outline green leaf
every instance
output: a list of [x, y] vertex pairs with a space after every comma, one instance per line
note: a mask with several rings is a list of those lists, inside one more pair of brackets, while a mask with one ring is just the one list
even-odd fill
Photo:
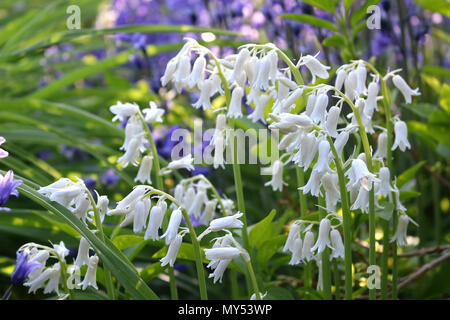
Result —
[[267, 296], [263, 299], [268, 300], [294, 300], [294, 298], [292, 294], [288, 289], [281, 287], [276, 286], [272, 286], [272, 287], [267, 288]]
[[333, 47], [341, 47], [345, 46], [345, 41], [344, 37], [338, 34], [334, 35], [333, 35], [326, 38], [322, 43], [324, 46]]
[[381, 208], [376, 208], [375, 213], [375, 215], [385, 220], [389, 221], [391, 218], [393, 213], [394, 207], [395, 206], [391, 203], [387, 201], [380, 201], [379, 206], [380, 204]]
[[400, 191], [400, 200], [403, 201], [415, 198], [421, 195], [421, 193], [416, 191]]
[[419, 116], [428, 119], [429, 117], [432, 113], [433, 112], [438, 109], [438, 106], [433, 104], [427, 103], [418, 103], [414, 104], [402, 104], [402, 107], [406, 108], [410, 110]]
[[124, 255], [118, 253], [119, 250], [109, 241], [103, 242], [91, 231], [74, 215], [66, 208], [54, 202], [52, 202], [35, 190], [25, 178], [18, 177], [16, 178], [21, 179], [25, 182], [18, 188], [21, 194], [24, 195], [48, 210], [64, 219], [68, 225], [69, 225], [86, 238], [103, 263], [111, 272], [128, 292], [136, 299], [159, 299], [158, 297], [138, 275], [136, 271], [130, 266], [131, 264]]
[[427, 10], [440, 13], [447, 16], [450, 16], [450, 2], [447, 0], [432, 0], [434, 1], [426, 0], [416, 0], [416, 4]]
[[403, 172], [398, 176], [397, 181], [397, 186], [398, 188], [402, 188], [406, 183], [412, 179], [413, 179], [417, 172], [426, 162], [427, 161], [421, 161], [412, 167]]
[[258, 248], [268, 239], [272, 236], [273, 225], [272, 222], [276, 214], [276, 210], [274, 209], [263, 219], [254, 226], [251, 229], [249, 233], [249, 243], [250, 247], [254, 247]]
[[[351, 19], [351, 24], [353, 27], [356, 26], [359, 21], [367, 15], [367, 8], [372, 5], [376, 5], [382, 0], [366, 0], [363, 5], [352, 14]], [[356, 3], [360, 3], [359, 1]]]
[[268, 262], [284, 243], [286, 242], [287, 236], [285, 233], [284, 235], [280, 235], [273, 237], [268, 240], [263, 242], [258, 251], [257, 256], [257, 260], [259, 265], [262, 266], [267, 266]]
[[319, 9], [327, 11], [334, 14], [336, 8], [334, 0], [303, 0], [302, 2], [309, 4]]
[[112, 241], [116, 247], [120, 250], [123, 250], [127, 248], [145, 241], [143, 237], [142, 236], [132, 235], [120, 235], [115, 237]]
[[303, 14], [288, 13], [286, 14], [282, 14], [281, 17], [286, 19], [293, 20], [305, 23], [321, 28], [325, 28], [335, 32], [339, 31], [338, 30], [337, 28], [332, 22], [312, 16], [313, 15]]

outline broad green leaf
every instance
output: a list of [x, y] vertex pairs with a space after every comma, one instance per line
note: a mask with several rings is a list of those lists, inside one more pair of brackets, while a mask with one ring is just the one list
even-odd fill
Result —
[[337, 34], [335, 35], [333, 35], [326, 38], [322, 43], [324, 46], [333, 47], [340, 47], [345, 46], [345, 40], [342, 35]]
[[380, 201], [379, 205], [380, 205], [381, 208], [377, 208], [376, 206], [375, 212], [376, 216], [388, 221], [391, 219], [393, 212], [394, 206], [391, 202], [385, 201]]
[[447, 0], [432, 0], [434, 1], [426, 0], [417, 0], [416, 3], [423, 8], [430, 11], [437, 12], [438, 12], [446, 16], [450, 16], [450, 2]]
[[120, 235], [113, 238], [115, 239], [112, 240], [114, 244], [119, 250], [123, 250], [127, 248], [145, 241], [143, 237], [142, 236], [132, 235]]
[[303, 14], [288, 13], [286, 14], [282, 14], [281, 17], [286, 19], [293, 20], [309, 24], [317, 27], [329, 29], [330, 30], [336, 32], [338, 31], [337, 27], [331, 22], [323, 19], [312, 16], [313, 15]]
[[249, 233], [249, 243], [250, 247], [254, 247], [258, 248], [268, 239], [272, 236], [273, 230], [273, 224], [272, 222], [276, 214], [276, 210], [272, 210], [265, 218], [252, 227]]
[[272, 237], [268, 240], [263, 242], [260, 246], [257, 253], [257, 260], [259, 265], [264, 267], [265, 266], [266, 266], [269, 261], [272, 257], [280, 248], [285, 242], [287, 238], [286, 234], [282, 235], [280, 235], [273, 237]]
[[127, 291], [136, 299], [158, 299], [158, 297], [138, 275], [134, 269], [130, 265], [129, 261], [126, 261], [126, 257], [117, 253], [118, 249], [109, 241], [103, 242], [91, 231], [74, 215], [66, 208], [54, 202], [52, 202], [37, 192], [34, 188], [30, 186], [29, 181], [18, 176], [17, 178], [24, 180], [24, 183], [18, 187], [20, 193], [29, 198], [46, 209], [63, 218], [67, 224], [71, 226], [85, 238], [87, 239], [94, 250], [99, 256], [101, 260]]
[[303, 2], [322, 10], [324, 10], [334, 14], [336, 7], [334, 1], [335, 0], [303, 0]]
[[403, 201], [404, 201], [415, 198], [421, 195], [421, 193], [416, 191], [400, 191], [400, 200]]
[[292, 294], [288, 289], [281, 287], [276, 286], [272, 286], [264, 290], [267, 290], [267, 296], [263, 299], [268, 300], [294, 300], [294, 298]]
[[427, 161], [421, 161], [412, 167], [403, 172], [398, 176], [397, 181], [397, 186], [398, 188], [402, 188], [407, 182], [414, 178], [417, 172], [426, 162]]

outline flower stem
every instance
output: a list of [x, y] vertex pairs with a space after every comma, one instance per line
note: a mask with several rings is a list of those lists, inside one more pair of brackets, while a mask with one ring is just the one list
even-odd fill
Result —
[[334, 162], [335, 162], [341, 196], [341, 201], [343, 220], [344, 242], [345, 258], [344, 256], [345, 264], [345, 299], [350, 300], [352, 299], [352, 253], [351, 249], [352, 243], [352, 230], [351, 213], [350, 213], [346, 187], [345, 178], [343, 167], [341, 160], [337, 152], [331, 137], [327, 136], [327, 139], [334, 157]]
[[248, 256], [244, 256], [246, 257], [243, 257], [246, 264], [251, 281], [256, 298], [256, 300], [261, 300], [260, 292], [259, 289], [256, 277], [252, 266], [251, 261]]
[[334, 285], [335, 285], [335, 298], [336, 300], [340, 300], [340, 281], [338, 264], [335, 258], [333, 261]]

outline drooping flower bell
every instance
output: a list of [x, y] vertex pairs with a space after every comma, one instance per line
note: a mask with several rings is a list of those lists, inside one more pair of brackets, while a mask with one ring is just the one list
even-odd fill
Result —
[[417, 88], [413, 90], [409, 86], [406, 82], [401, 76], [397, 75], [395, 75], [392, 80], [394, 84], [400, 91], [404, 97], [405, 98], [405, 102], [409, 104], [412, 100], [412, 96], [416, 96], [420, 95], [419, 89]]
[[89, 243], [83, 236], [80, 241], [79, 247], [76, 259], [74, 263], [76, 266], [81, 267], [84, 265], [88, 265], [89, 263]]
[[99, 259], [98, 256], [93, 256], [89, 258], [88, 268], [85, 276], [81, 284], [82, 290], [85, 290], [88, 286], [92, 286], [94, 288], [98, 290], [98, 287], [96, 281], [96, 275], [97, 267]]
[[295, 223], [291, 224], [286, 242], [282, 250], [283, 250], [283, 252], [289, 251], [288, 250], [292, 252], [294, 248], [294, 243], [296, 239], [300, 236], [300, 227], [297, 223], [293, 222]]
[[112, 120], [113, 122], [117, 120], [122, 121], [126, 118], [135, 115], [138, 111], [139, 113], [139, 106], [135, 103], [123, 103], [119, 101], [116, 104], [110, 107], [110, 111], [115, 115]]
[[186, 80], [187, 84], [187, 87], [192, 89], [193, 88], [203, 82], [206, 65], [206, 60], [204, 56], [205, 55], [200, 55], [195, 61], [193, 66], [192, 71]]
[[395, 150], [398, 146], [403, 153], [406, 149], [410, 149], [411, 147], [407, 137], [408, 133], [407, 127], [405, 122], [399, 120], [395, 122], [394, 128], [395, 134], [395, 138], [394, 143], [391, 150]]
[[319, 123], [323, 121], [325, 117], [326, 112], [326, 108], [328, 104], [329, 99], [326, 93], [321, 93], [323, 94], [319, 94], [315, 100], [314, 108], [312, 114], [311, 113], [311, 118], [315, 123]]
[[376, 188], [376, 195], [382, 195], [386, 198], [390, 193], [395, 191], [395, 189], [391, 187], [390, 180], [390, 173], [389, 168], [385, 167], [381, 167], [379, 173], [380, 178], [380, 182], [381, 183], [377, 184], [378, 188]]
[[329, 75], [327, 70], [332, 68], [331, 67], [323, 65], [321, 62], [314, 57], [310, 55], [308, 55], [303, 58], [303, 60], [301, 64], [304, 64], [309, 70], [312, 74], [312, 83], [314, 83], [317, 77], [324, 79], [328, 79]]
[[235, 228], [242, 228], [243, 226], [243, 222], [238, 219], [243, 216], [243, 213], [239, 212], [231, 216], [229, 216], [223, 217], [212, 220], [208, 228], [212, 231], [219, 231], [224, 229]]
[[363, 187], [368, 191], [370, 191], [372, 187], [372, 183], [380, 180], [367, 169], [366, 163], [362, 160], [358, 158], [359, 159], [353, 159], [352, 162], [351, 169], [346, 172], [346, 174], [350, 180], [347, 185], [348, 187], [353, 186], [359, 184]]
[[283, 187], [283, 185], [287, 185], [288, 184], [283, 181], [283, 166], [284, 166], [283, 162], [279, 160], [275, 160], [271, 168], [272, 172], [272, 179], [264, 184], [266, 186], [272, 186], [273, 191], [282, 191]]
[[136, 182], [138, 181], [144, 184], [146, 183], [151, 184], [151, 171], [152, 167], [153, 157], [152, 155], [147, 155], [142, 158], [138, 173], [135, 179], [133, 180]]
[[388, 139], [387, 132], [383, 132], [379, 134], [377, 141], [377, 149], [373, 156], [374, 158], [383, 159], [387, 158], [387, 137]]
[[218, 248], [204, 249], [206, 259], [209, 260], [220, 260], [233, 259], [239, 256], [241, 254], [240, 253], [239, 249], [232, 247], [216, 247]]
[[182, 242], [183, 236], [182, 236], [178, 234], [170, 241], [170, 243], [166, 256], [160, 259], [161, 265], [162, 267], [168, 264], [172, 267], [173, 267], [177, 257], [178, 252]]
[[[187, 169], [185, 170], [191, 171], [195, 169], [193, 165], [194, 158], [193, 160], [192, 154], [187, 154], [189, 155], [185, 156], [184, 157], [177, 160], [174, 160], [169, 163], [167, 169], [170, 171], [182, 169]], [[167, 173], [169, 173], [168, 172], [164, 172]]]
[[408, 224], [410, 220], [409, 216], [408, 216], [404, 214], [400, 216], [398, 220], [397, 229], [394, 236], [393, 237], [390, 241], [390, 242], [397, 241], [398, 246], [405, 246], [408, 244], [407, 241], [407, 230]]
[[320, 221], [318, 238], [315, 244], [311, 249], [311, 253], [317, 249], [317, 253], [319, 254], [323, 252], [323, 251], [327, 246], [331, 248], [329, 235], [330, 233], [331, 226], [331, 222], [329, 219], [325, 218]]
[[165, 113], [164, 109], [158, 107], [155, 102], [151, 101], [149, 102], [150, 108], [146, 108], [142, 110], [143, 115], [144, 113], [144, 118], [145, 122], [153, 124], [153, 123], [158, 122], [162, 123], [163, 121], [162, 117]]
[[302, 240], [299, 236], [297, 239], [295, 239], [292, 250], [292, 256], [290, 262], [289, 260], [289, 265], [295, 265], [299, 264], [302, 260]]
[[313, 170], [318, 172], [319, 173], [323, 173], [330, 170], [329, 163], [330, 145], [328, 141], [327, 140], [323, 140], [319, 143], [318, 150], [318, 158]]
[[333, 229], [330, 234], [332, 251], [330, 258], [332, 259], [334, 258], [335, 259], [340, 258], [338, 257], [344, 258], [345, 254], [345, 250], [343, 242], [340, 234], [338, 230], [337, 229]]
[[11, 283], [14, 285], [22, 284], [26, 279], [31, 272], [43, 266], [40, 262], [34, 261], [30, 259], [30, 255], [22, 251], [21, 252], [17, 251], [16, 254], [16, 264], [14, 269], [11, 275]]
[[337, 126], [341, 109], [340, 108], [336, 106], [332, 106], [329, 111], [327, 115], [325, 127], [327, 131], [327, 132], [331, 137], [336, 138], [338, 134], [337, 131]]
[[227, 114], [227, 117], [232, 118], [237, 118], [242, 117], [242, 98], [244, 93], [242, 88], [240, 87], [236, 87], [232, 92], [231, 100], [230, 103]]
[[165, 241], [166, 245], [172, 242], [172, 240], [176, 237], [182, 218], [182, 212], [179, 208], [175, 210], [171, 213], [171, 214], [168, 226], [166, 232], [160, 237], [165, 239]]
[[259, 96], [255, 102], [255, 110], [247, 117], [253, 121], [251, 122], [263, 121], [261, 122], [266, 123], [265, 118], [265, 110], [268, 102], [270, 98], [270, 96], [265, 94], [263, 94]]
[[303, 242], [302, 253], [302, 259], [309, 261], [313, 258], [312, 248], [314, 245], [314, 233], [310, 231], [307, 231], [305, 234]]
[[150, 216], [146, 232], [144, 236], [144, 240], [148, 240], [150, 238], [155, 241], [155, 240], [159, 240], [159, 235], [158, 231], [161, 227], [164, 218], [165, 212], [167, 208], [167, 204], [163, 200], [162, 202], [153, 207], [152, 208], [150, 212]]

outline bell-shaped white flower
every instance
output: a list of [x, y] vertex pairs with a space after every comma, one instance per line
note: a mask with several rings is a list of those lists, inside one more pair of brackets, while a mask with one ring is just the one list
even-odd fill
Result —
[[176, 90], [179, 94], [181, 92], [182, 88], [187, 86], [187, 80], [190, 74], [191, 69], [190, 58], [189, 56], [182, 56], [179, 61], [175, 75], [173, 80], [176, 88]]
[[127, 148], [126, 152], [119, 158], [117, 162], [119, 163], [123, 163], [122, 167], [125, 168], [127, 167], [130, 162], [133, 166], [138, 166], [138, 161], [137, 161], [140, 156], [142, 151], [141, 146], [142, 148], [142, 136], [138, 135], [131, 139]]
[[251, 122], [263, 121], [261, 122], [266, 123], [265, 118], [265, 110], [268, 102], [270, 98], [270, 96], [265, 94], [261, 94], [263, 95], [260, 95], [255, 103], [255, 110], [247, 117], [253, 121]]
[[143, 109], [142, 112], [143, 112], [145, 121], [152, 124], [156, 122], [158, 122], [162, 123], [163, 121], [162, 116], [164, 115], [165, 111], [164, 109], [158, 107], [155, 102], [151, 101], [149, 102], [150, 108]]
[[230, 103], [227, 114], [227, 117], [231, 118], [235, 118], [242, 117], [242, 98], [244, 93], [242, 88], [240, 87], [236, 87], [232, 92], [231, 100]]
[[214, 169], [217, 169], [218, 167], [225, 168], [225, 161], [224, 157], [225, 145], [225, 139], [222, 135], [218, 135], [214, 140], [214, 150], [213, 165]]
[[[103, 222], [105, 216], [108, 212], [108, 207], [109, 201], [108, 197], [104, 195], [102, 196], [97, 195], [97, 208], [99, 209], [99, 213], [101, 222]], [[94, 215], [94, 213], [95, 212], [91, 211], [90, 215]]]
[[204, 211], [202, 216], [202, 220], [207, 224], [209, 224], [213, 219], [215, 215], [215, 211], [217, 204], [218, 200], [217, 199], [214, 199], [206, 201]]
[[395, 86], [397, 87], [404, 97], [406, 103], [411, 103], [412, 101], [412, 96], [416, 96], [420, 95], [419, 89], [417, 88], [413, 90], [409, 86], [406, 82], [401, 76], [397, 75], [395, 75], [392, 80]]
[[346, 71], [343, 69], [339, 69], [336, 73], [335, 88], [339, 90], [341, 90], [342, 87], [344, 83], [346, 76]]
[[368, 190], [362, 186], [359, 189], [359, 191], [356, 199], [351, 207], [351, 210], [355, 210], [359, 209], [364, 213], [368, 213], [369, 209], [369, 190]]
[[72, 213], [76, 216], [82, 221], [85, 222], [86, 218], [87, 218], [87, 214], [90, 204], [91, 204], [90, 199], [86, 193], [84, 193], [84, 194], [78, 197], [75, 202], [75, 207], [71, 209]]
[[216, 283], [218, 280], [221, 284], [223, 276], [223, 275], [228, 265], [231, 261], [231, 259], [226, 259], [224, 260], [220, 260], [215, 269], [214, 268], [214, 272], [209, 275], [209, 278], [213, 278], [213, 282]]
[[56, 252], [61, 260], [64, 260], [67, 255], [69, 254], [69, 250], [66, 247], [63, 241], [59, 241], [61, 242], [58, 244], [53, 244], [53, 247]]
[[384, 131], [378, 135], [377, 144], [377, 149], [373, 157], [379, 159], [386, 159], [387, 157], [387, 141], [388, 135], [387, 137], [387, 132]]
[[199, 98], [192, 106], [197, 109], [201, 108], [205, 110], [209, 109], [211, 105], [211, 101], [210, 99], [213, 94], [215, 89], [213, 80], [212, 79], [208, 79], [198, 84], [198, 86], [200, 90], [200, 96]]
[[308, 261], [310, 261], [313, 257], [312, 248], [314, 244], [314, 233], [310, 231], [307, 231], [305, 234], [303, 242], [302, 253], [302, 259]]
[[255, 56], [251, 56], [247, 61], [244, 66], [244, 69], [248, 79], [250, 87], [252, 88], [258, 74], [258, 68], [259, 62], [260, 60]]
[[206, 60], [204, 56], [205, 55], [200, 55], [195, 61], [193, 66], [192, 71], [186, 80], [188, 88], [193, 88], [199, 84], [204, 80], [204, 76], [206, 65]]
[[315, 136], [314, 132], [312, 132], [308, 134], [302, 139], [302, 144], [299, 151], [300, 155], [297, 162], [296, 162], [299, 166], [304, 168], [305, 170], [309, 167], [313, 160], [318, 149], [318, 140]]
[[332, 252], [330, 256], [330, 259], [344, 258], [345, 254], [345, 250], [343, 242], [340, 234], [338, 230], [337, 229], [333, 229], [330, 234], [332, 250]]
[[232, 247], [217, 247], [219, 248], [204, 249], [206, 259], [209, 260], [220, 260], [233, 259], [239, 256], [241, 254], [240, 253], [239, 249]]
[[201, 213], [201, 209], [204, 203], [206, 202], [207, 198], [206, 192], [205, 190], [201, 190], [197, 192], [191, 205], [187, 210], [189, 216], [193, 215], [194, 217], [199, 218]]
[[270, 113], [270, 117], [275, 121], [269, 125], [269, 129], [273, 130], [278, 129], [282, 132], [292, 132], [297, 131], [298, 127], [306, 129], [311, 128], [313, 124], [311, 118], [304, 114], [300, 114], [280, 113], [279, 115], [271, 114]]
[[189, 155], [185, 156], [184, 157], [177, 160], [174, 160], [169, 163], [167, 169], [171, 171], [175, 170], [184, 169], [190, 171], [194, 170], [192, 154], [187, 154]]
[[322, 176], [324, 175], [324, 172], [319, 172], [315, 170], [312, 170], [310, 177], [306, 185], [302, 187], [297, 188], [303, 191], [304, 194], [312, 193], [310, 194], [317, 197], [320, 193], [320, 188]]
[[76, 259], [74, 263], [76, 266], [80, 267], [86, 264], [87, 266], [89, 263], [89, 247], [90, 249], [89, 243], [83, 236], [80, 241], [79, 247]]
[[328, 79], [329, 75], [327, 70], [331, 68], [331, 67], [323, 65], [319, 60], [314, 57], [310, 55], [306, 55], [303, 59], [302, 65], [303, 63], [309, 70], [312, 74], [312, 83], [314, 83], [317, 77], [324, 79]]
[[406, 123], [400, 120], [399, 120], [395, 122], [394, 128], [395, 134], [395, 138], [394, 143], [391, 150], [395, 150], [398, 146], [403, 153], [406, 149], [410, 149], [411, 147], [407, 137], [408, 133], [407, 127]]
[[47, 195], [51, 201], [54, 201], [60, 204], [65, 207], [68, 207], [73, 200], [78, 198], [84, 193], [83, 189], [80, 185], [76, 184], [72, 184], [67, 187], [59, 189], [56, 189], [51, 192], [47, 192]]
[[328, 104], [328, 96], [325, 94], [319, 94], [315, 100], [314, 109], [311, 115], [311, 119], [316, 123], [318, 123], [322, 122], [325, 117], [326, 113], [326, 108]]
[[184, 187], [183, 183], [180, 183], [176, 185], [174, 192], [174, 198], [180, 203], [184, 202], [183, 201], [184, 193]]
[[301, 238], [299, 237], [296, 239], [295, 239], [292, 250], [292, 256], [290, 262], [289, 260], [289, 265], [296, 265], [302, 262], [302, 245], [303, 243]]
[[136, 178], [133, 180], [136, 182], [138, 181], [144, 184], [145, 183], [151, 184], [151, 173], [153, 158], [153, 156], [149, 155], [143, 157]]
[[349, 99], [353, 101], [358, 95], [357, 88], [358, 83], [357, 74], [356, 70], [354, 70], [349, 73], [344, 82], [345, 94]]
[[323, 140], [319, 142], [318, 151], [318, 158], [313, 170], [318, 172], [319, 173], [325, 173], [325, 172], [330, 170], [329, 163], [330, 145], [328, 141], [327, 140]]
[[117, 203], [116, 208], [108, 212], [109, 215], [121, 215], [129, 213], [132, 209], [133, 208], [136, 201], [140, 200], [148, 190], [149, 188], [148, 186], [140, 185], [141, 186], [136, 186], [127, 196]]
[[283, 181], [283, 166], [284, 166], [283, 162], [279, 160], [275, 160], [272, 166], [271, 167], [272, 175], [272, 179], [264, 184], [266, 186], [272, 186], [273, 191], [282, 191], [283, 185], [287, 185], [288, 184]]
[[46, 285], [43, 292], [46, 294], [53, 292], [55, 292], [58, 296], [59, 294], [59, 285], [61, 277], [61, 274], [60, 263], [57, 263], [52, 267], [48, 269], [52, 271], [49, 277], [49, 280]]
[[322, 180], [322, 185], [325, 191], [325, 195], [326, 205], [327, 210], [330, 211], [334, 212], [335, 211], [337, 202], [340, 200], [340, 193], [338, 187], [338, 175], [334, 173], [331, 173], [327, 172], [323, 175]]
[[242, 228], [243, 226], [243, 222], [238, 219], [243, 216], [243, 213], [239, 212], [231, 216], [228, 216], [215, 219], [210, 222], [209, 229], [212, 231], [219, 231], [224, 229], [235, 228]]
[[269, 86], [269, 78], [272, 66], [271, 58], [266, 55], [260, 62], [258, 65], [258, 71], [256, 79], [253, 84], [251, 88], [263, 90], [267, 90]]
[[305, 110], [305, 115], [309, 116], [309, 118], [314, 110], [314, 108], [317, 96], [315, 93], [313, 93], [308, 96], [306, 107]]
[[351, 169], [345, 173], [349, 178], [350, 180], [347, 186], [353, 185], [360, 184], [365, 190], [370, 191], [372, 187], [372, 183], [380, 180], [367, 169], [366, 163], [360, 159], [353, 159], [352, 162]]
[[408, 224], [410, 220], [409, 216], [405, 215], [401, 215], [398, 219], [397, 228], [395, 233], [393, 237], [390, 241], [391, 242], [397, 241], [398, 246], [405, 246], [408, 244], [407, 239], [407, 230]]
[[367, 98], [365, 104], [364, 113], [370, 118], [372, 118], [373, 113], [377, 108], [377, 96], [379, 91], [379, 87], [378, 83], [374, 81], [369, 84]]
[[239, 52], [237, 56], [232, 75], [232, 79], [235, 80], [237, 79], [239, 74], [244, 70], [245, 70], [245, 66], [250, 56], [250, 51], [246, 48], [242, 48]]
[[339, 157], [342, 158], [342, 153], [345, 146], [348, 141], [349, 137], [349, 133], [346, 131], [342, 131], [342, 132], [338, 134], [334, 143], [335, 148]]
[[386, 198], [390, 193], [395, 191], [395, 189], [391, 187], [390, 180], [390, 173], [389, 168], [385, 167], [381, 167], [379, 172], [380, 180], [380, 182], [376, 191], [376, 195], [382, 195]]
[[134, 233], [138, 233], [142, 232], [145, 226], [147, 216], [146, 207], [144, 200], [142, 200], [137, 202], [134, 209], [132, 213], [133, 215], [133, 231]]
[[128, 150], [131, 140], [142, 133], [144, 133], [143, 126], [142, 122], [140, 118], [136, 116], [133, 116], [128, 119], [125, 129], [125, 136], [123, 144], [120, 148], [120, 150]]
[[363, 62], [361, 61], [360, 61], [357, 66], [356, 70], [357, 78], [357, 90], [358, 94], [360, 94], [364, 93], [366, 89], [366, 84], [365, 86], [367, 75], [367, 70]]
[[195, 190], [193, 186], [190, 186], [184, 195], [182, 203], [185, 208], [190, 208], [194, 200], [196, 194]]
[[89, 258], [88, 268], [85, 276], [81, 284], [82, 290], [84, 290], [89, 286], [91, 286], [97, 290], [98, 290], [98, 287], [96, 281], [96, 275], [97, 267], [99, 260], [98, 256], [93, 256]]
[[177, 234], [170, 243], [166, 256], [160, 259], [161, 265], [162, 267], [168, 264], [172, 267], [173, 267], [177, 257], [178, 252], [182, 242], [183, 237], [181, 235]]
[[288, 251], [288, 250], [292, 252], [294, 248], [294, 243], [296, 239], [300, 237], [300, 227], [297, 223], [293, 223], [290, 227], [288, 235], [288, 237], [282, 251], [284, 252]]
[[341, 109], [340, 108], [336, 106], [332, 106], [329, 111], [327, 115], [325, 127], [327, 132], [331, 137], [336, 138], [338, 134], [337, 131], [337, 126]]
[[159, 240], [159, 235], [158, 231], [161, 227], [164, 216], [165, 210], [163, 212], [163, 209], [161, 205], [157, 205], [153, 207], [152, 208], [150, 212], [150, 216], [146, 232], [144, 236], [144, 240], [148, 240], [150, 238], [153, 240]]
[[315, 244], [311, 249], [311, 253], [317, 249], [317, 253], [319, 254], [323, 252], [323, 251], [327, 246], [331, 248], [329, 235], [330, 233], [331, 226], [331, 222], [329, 219], [325, 218], [320, 221], [318, 238]]
[[182, 211], [178, 208], [172, 212], [166, 232], [161, 236], [161, 238], [165, 238], [165, 243], [168, 244], [176, 237], [182, 218]]
[[139, 106], [135, 103], [123, 103], [119, 101], [114, 105], [110, 106], [110, 111], [115, 115], [112, 120], [113, 122], [117, 120], [122, 121], [126, 118], [135, 115], [139, 110]]
[[295, 103], [300, 99], [303, 93], [303, 88], [296, 88], [283, 102], [282, 111], [284, 112], [288, 112], [295, 107]]
[[168, 63], [165, 70], [164, 74], [160, 79], [162, 86], [164, 87], [171, 81], [172, 81], [177, 70], [178, 65], [178, 61], [179, 61], [178, 57], [173, 57]]
[[37, 277], [30, 281], [25, 282], [24, 285], [25, 286], [29, 287], [28, 293], [34, 293], [39, 289], [43, 287], [44, 283], [48, 280], [53, 276], [54, 276], [54, 270], [51, 269], [53, 268], [47, 268]]

